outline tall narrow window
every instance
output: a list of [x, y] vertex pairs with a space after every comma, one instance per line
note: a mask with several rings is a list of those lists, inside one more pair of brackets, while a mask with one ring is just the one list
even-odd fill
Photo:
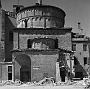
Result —
[[13, 32], [11, 30], [9, 33], [9, 41], [13, 41]]
[[85, 44], [83, 44], [83, 51], [87, 51], [87, 45]]
[[27, 44], [28, 48], [32, 48], [32, 40], [30, 39], [28, 39]]
[[76, 44], [72, 44], [72, 51], [76, 51]]
[[25, 28], [27, 28], [27, 20], [25, 18]]
[[58, 49], [58, 39], [55, 39], [55, 49]]
[[12, 66], [8, 66], [8, 80], [12, 80]]
[[78, 63], [78, 61], [76, 57], [74, 55], [74, 65], [77, 65]]
[[84, 65], [87, 64], [88, 64], [88, 62], [87, 57], [84, 57]]

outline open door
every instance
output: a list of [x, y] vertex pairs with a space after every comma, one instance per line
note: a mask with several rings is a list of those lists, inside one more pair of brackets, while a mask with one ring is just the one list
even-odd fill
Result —
[[20, 73], [20, 80], [23, 82], [27, 82], [31, 81], [31, 74], [30, 70], [27, 66], [23, 66], [22, 68], [21, 66]]

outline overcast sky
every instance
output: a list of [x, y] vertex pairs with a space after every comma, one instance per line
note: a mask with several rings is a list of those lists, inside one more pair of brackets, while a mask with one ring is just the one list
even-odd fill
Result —
[[[78, 27], [77, 23], [80, 22], [81, 22], [81, 27], [86, 35], [90, 36], [90, 0], [42, 0], [43, 4], [56, 6], [64, 10], [66, 14], [65, 21], [65, 27], [72, 27], [74, 32], [78, 32]], [[2, 6], [2, 8], [7, 10], [8, 12], [9, 10], [12, 11], [13, 9], [13, 5], [16, 5], [18, 2], [18, 0], [1, 0]], [[35, 4], [38, 0], [19, 0], [19, 4], [26, 6], [30, 6]]]

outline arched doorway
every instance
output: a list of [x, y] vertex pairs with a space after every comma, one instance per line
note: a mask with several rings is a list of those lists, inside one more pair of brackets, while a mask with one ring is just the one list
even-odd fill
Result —
[[15, 59], [15, 79], [21, 79], [19, 80], [23, 82], [27, 82], [31, 81], [31, 59], [28, 55], [24, 54], [18, 54]]
[[22, 68], [21, 66], [20, 73], [20, 80], [23, 82], [29, 82], [31, 79], [30, 74], [30, 70], [27, 66], [23, 66]]

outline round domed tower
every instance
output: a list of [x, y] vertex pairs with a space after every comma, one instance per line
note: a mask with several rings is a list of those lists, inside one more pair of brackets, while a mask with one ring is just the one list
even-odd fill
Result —
[[49, 5], [43, 5], [41, 0], [38, 0], [38, 3], [34, 4], [36, 5], [25, 7], [17, 12], [17, 28], [60, 28], [64, 27], [65, 19], [65, 15], [66, 15], [64, 11], [61, 9], [57, 7]]

